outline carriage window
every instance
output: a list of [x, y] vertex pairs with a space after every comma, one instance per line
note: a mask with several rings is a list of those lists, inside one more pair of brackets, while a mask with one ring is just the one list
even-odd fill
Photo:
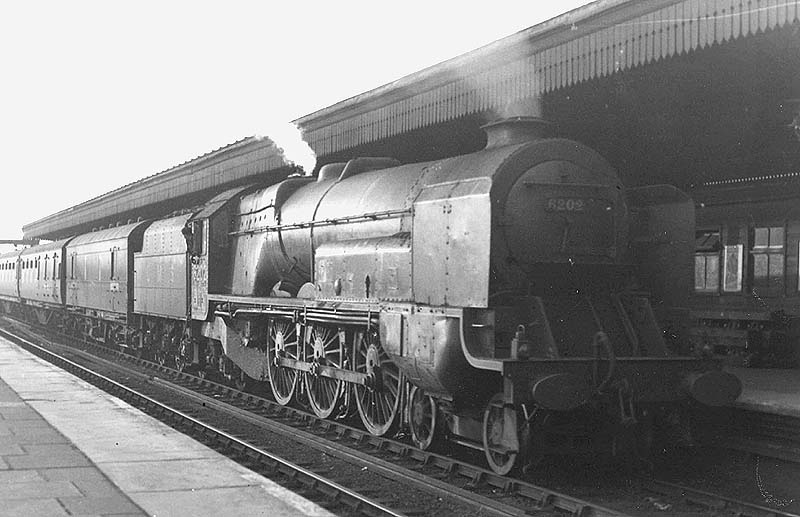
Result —
[[53, 259], [53, 270], [52, 275], [53, 279], [59, 279], [58, 254], [54, 254]]
[[752, 254], [753, 262], [753, 289], [779, 289], [783, 286], [785, 232], [784, 227], [762, 227], [754, 229]]
[[115, 279], [115, 272], [116, 254], [114, 249], [112, 249], [111, 252], [110, 273], [110, 279], [113, 280]]
[[75, 279], [75, 254], [74, 254], [72, 255], [71, 256], [71, 270], [70, 277], [71, 279]]
[[720, 234], [720, 230], [704, 230], [696, 232], [695, 257], [695, 291], [700, 292], [717, 292], [719, 288], [719, 274], [721, 243]]

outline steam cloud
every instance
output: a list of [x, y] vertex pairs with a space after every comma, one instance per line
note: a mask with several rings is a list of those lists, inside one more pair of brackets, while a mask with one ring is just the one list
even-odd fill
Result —
[[303, 138], [302, 131], [295, 125], [291, 123], [285, 123], [283, 124], [273, 124], [268, 127], [265, 133], [255, 135], [255, 138], [260, 139], [267, 138], [273, 142], [283, 155], [285, 161], [303, 169], [306, 175], [311, 175], [315, 168], [317, 159], [315, 153]]

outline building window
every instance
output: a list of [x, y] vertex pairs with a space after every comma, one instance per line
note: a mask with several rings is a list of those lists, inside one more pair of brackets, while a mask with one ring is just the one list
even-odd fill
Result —
[[700, 292], [718, 292], [720, 279], [720, 262], [721, 242], [719, 230], [702, 230], [696, 232], [695, 261], [695, 291]]
[[785, 247], [785, 228], [781, 227], [760, 227], [754, 228], [752, 249], [751, 253], [753, 261], [753, 289], [779, 289], [783, 286]]

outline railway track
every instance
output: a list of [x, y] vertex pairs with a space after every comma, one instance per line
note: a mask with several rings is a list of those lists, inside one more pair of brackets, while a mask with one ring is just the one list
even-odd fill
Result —
[[[49, 343], [34, 344], [36, 337], [22, 338], [0, 329], [1, 336], [108, 391], [269, 477], [273, 477], [275, 462], [279, 462], [278, 472], [290, 480], [289, 487], [298, 492], [297, 482], [301, 483], [301, 494], [313, 500], [305, 491], [312, 490], [318, 493], [317, 500], [330, 510], [330, 500], [342, 500], [345, 514], [382, 515], [497, 515], [553, 514], [594, 516], [619, 515], [618, 511], [542, 489], [535, 493], [524, 491], [500, 491], [480, 481], [480, 475], [472, 476], [478, 481], [472, 488], [482, 487], [489, 496], [439, 480], [425, 472], [400, 467], [384, 458], [396, 456], [394, 448], [384, 446], [391, 440], [381, 440], [382, 445], [367, 439], [368, 433], [338, 433], [339, 440], [326, 439], [304, 431], [310, 423], [297, 413], [262, 399], [263, 404], [252, 404], [255, 398], [219, 384], [187, 375], [176, 375], [182, 386], [147, 372], [138, 371], [78, 350]], [[298, 448], [304, 451], [303, 465], [293, 464], [282, 457]], [[125, 378], [124, 385], [92, 370], [116, 370], [116, 376]], [[140, 360], [133, 361], [140, 365], [145, 364], [163, 374], [171, 373], [169, 369]], [[314, 460], [309, 459], [309, 448], [324, 453], [326, 460], [314, 453]], [[375, 473], [387, 479], [384, 489], [375, 481]], [[345, 482], [362, 486], [358, 489], [343, 487]], [[281, 457], [266, 451], [280, 447]], [[353, 470], [364, 473], [366, 481], [353, 474]], [[330, 436], [330, 429], [317, 428], [322, 434]], [[189, 380], [197, 381], [192, 390], [186, 387]], [[294, 442], [300, 446], [286, 447], [287, 442]], [[58, 355], [47, 348], [60, 348]], [[91, 369], [77, 363], [91, 363]], [[520, 499], [516, 503], [511, 505], [509, 499]], [[75, 360], [67, 359], [61, 355], [71, 355]], [[210, 426], [209, 419], [220, 423]], [[171, 407], [178, 404], [183, 407], [177, 410]], [[169, 405], [160, 399], [170, 399]]]
[[[329, 457], [363, 468], [398, 483], [425, 486], [424, 492], [438, 501], [453, 501], [448, 508], [452, 511], [483, 515], [560, 514], [583, 515], [657, 514], [668, 511], [670, 515], [707, 513], [717, 515], [791, 515], [777, 510], [719, 496], [691, 488], [640, 477], [630, 478], [624, 488], [603, 485], [576, 489], [587, 497], [572, 496], [518, 479], [501, 476], [466, 461], [423, 451], [398, 441], [374, 436], [340, 422], [319, 419], [301, 410], [278, 405], [267, 399], [238, 391], [232, 388], [100, 347], [90, 345], [113, 357], [113, 368], [120, 368], [118, 360], [124, 357], [134, 368], [125, 368], [120, 374], [163, 392], [191, 401], [189, 411], [194, 413], [199, 408], [225, 415], [227, 428], [231, 421], [241, 422], [228, 431], [222, 430], [221, 447], [233, 451], [250, 466], [265, 462], [254, 458], [253, 442], [263, 438], [265, 433], [290, 438], [304, 448], [318, 451]], [[442, 514], [423, 504], [406, 506], [392, 511], [410, 514]], [[80, 351], [83, 359], [112, 369], [112, 364]], [[317, 475], [321, 465], [311, 462], [303, 466], [312, 474]], [[329, 488], [321, 492], [325, 498], [336, 497]], [[387, 494], [372, 495], [382, 502], [387, 501]], [[422, 495], [412, 498], [416, 501], [426, 500]], [[200, 431], [203, 437], [211, 431]], [[328, 466], [322, 470], [337, 470]], [[188, 427], [199, 426], [191, 422]]]
[[716, 408], [712, 411], [706, 411], [695, 416], [700, 424], [698, 435], [700, 440], [705, 443], [714, 443], [732, 449], [777, 459], [793, 463], [800, 464], [800, 418], [784, 415], [759, 412], [738, 408]]

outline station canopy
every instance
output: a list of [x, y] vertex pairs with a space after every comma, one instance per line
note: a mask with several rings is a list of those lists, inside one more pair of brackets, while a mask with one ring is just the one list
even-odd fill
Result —
[[[787, 127], [795, 108], [792, 100], [800, 97], [800, 0], [599, 0], [466, 54], [444, 62], [296, 120], [319, 159], [318, 165], [362, 155], [390, 155], [404, 162], [427, 160], [477, 150], [486, 143], [480, 125], [503, 116], [525, 115], [529, 105], [543, 106], [542, 116], [553, 121], [557, 134], [582, 141], [604, 154], [629, 184], [670, 183], [682, 186], [754, 174], [754, 169], [782, 170], [798, 166], [798, 144]], [[254, 144], [249, 139], [23, 227], [26, 237], [53, 237], [85, 229], [95, 221], [112, 221], [120, 212], [157, 214], [158, 209], [147, 210], [145, 204], [172, 176], [218, 174]], [[239, 172], [264, 177], [284, 166], [264, 155], [258, 164], [236, 173], [236, 182], [246, 179]], [[187, 196], [196, 193], [185, 179]], [[173, 194], [164, 188], [163, 202]]]

